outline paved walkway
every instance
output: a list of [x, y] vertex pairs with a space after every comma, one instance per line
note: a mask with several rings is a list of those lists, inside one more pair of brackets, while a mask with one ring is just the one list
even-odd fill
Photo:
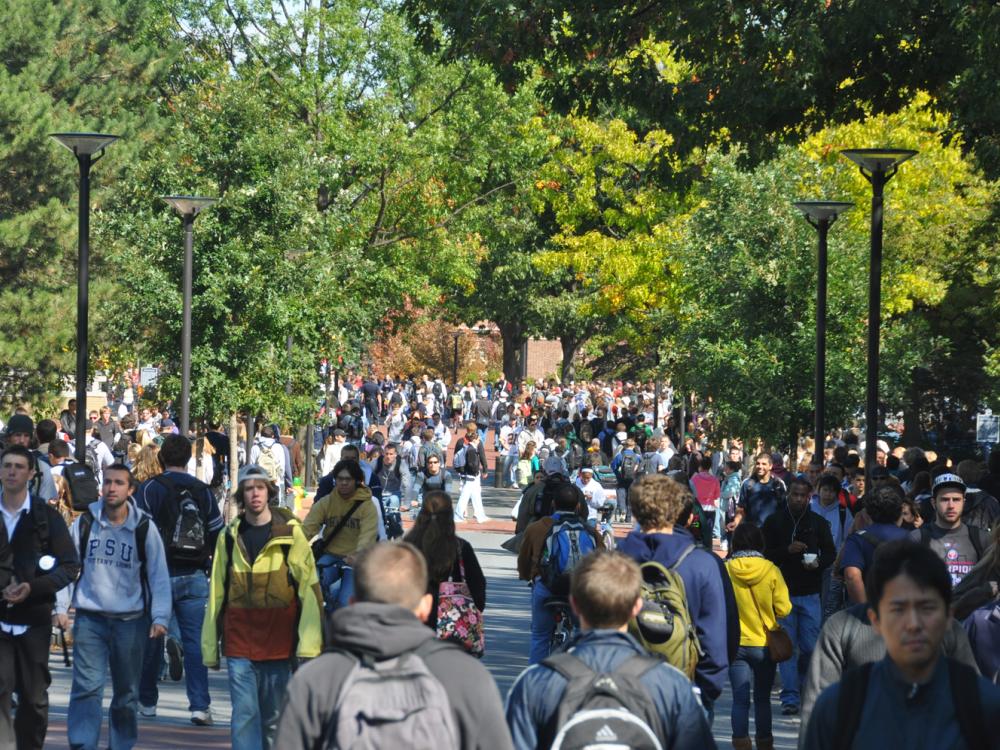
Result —
[[[488, 488], [484, 493], [486, 510], [492, 521], [488, 524], [463, 524], [459, 533], [474, 545], [488, 581], [486, 620], [487, 632], [487, 652], [483, 662], [494, 676], [502, 695], [506, 694], [517, 675], [526, 667], [530, 627], [530, 604], [529, 591], [525, 583], [517, 580], [515, 556], [498, 546], [506, 538], [510, 508], [516, 499], [516, 492]], [[227, 679], [224, 672], [208, 672], [216, 725], [208, 729], [190, 725], [183, 683], [163, 682], [160, 686], [160, 704], [156, 719], [141, 719], [138, 748], [154, 750], [206, 750], [229, 747], [228, 724], [230, 709]], [[72, 671], [63, 666], [61, 656], [54, 654], [50, 662], [53, 672], [53, 685], [50, 693], [51, 717], [46, 748], [66, 748], [66, 712]], [[789, 719], [781, 716], [775, 696], [772, 702], [774, 718], [775, 747], [784, 750], [795, 749], [799, 723], [797, 718]], [[718, 703], [713, 731], [720, 748], [728, 748], [731, 734], [729, 725], [730, 695], [727, 688]], [[110, 698], [110, 687], [104, 703], [106, 708]]]

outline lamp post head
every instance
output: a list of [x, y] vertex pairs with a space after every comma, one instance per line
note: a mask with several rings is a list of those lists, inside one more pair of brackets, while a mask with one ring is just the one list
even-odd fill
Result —
[[175, 195], [171, 196], [161, 196], [161, 198], [175, 209], [177, 213], [184, 217], [195, 218], [201, 211], [218, 202], [218, 199], [209, 197], [185, 195]]
[[841, 213], [852, 208], [854, 204], [849, 202], [825, 201], [814, 200], [810, 201], [800, 201], [792, 203], [806, 218], [811, 224], [815, 225], [821, 222], [832, 223]]
[[894, 171], [898, 166], [918, 153], [916, 150], [886, 148], [882, 149], [871, 148], [869, 149], [850, 149], [842, 150], [841, 154], [855, 163], [864, 170], [873, 173]]
[[95, 133], [66, 132], [62, 133], [53, 133], [49, 136], [77, 156], [90, 155], [103, 151], [109, 145], [118, 140], [119, 136]]

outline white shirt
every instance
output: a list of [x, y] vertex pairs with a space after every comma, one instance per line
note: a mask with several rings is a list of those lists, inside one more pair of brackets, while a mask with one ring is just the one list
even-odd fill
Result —
[[[13, 536], [17, 526], [22, 516], [29, 511], [31, 502], [30, 493], [26, 493], [24, 501], [20, 507], [11, 512], [2, 503], [2, 495], [0, 495], [0, 513], [2, 515], [7, 534], [7, 540], [13, 540]], [[28, 627], [24, 625], [16, 625], [0, 621], [0, 630], [14, 636], [18, 636], [23, 634], [27, 631]]]
[[588, 519], [596, 519], [598, 515], [598, 510], [607, 503], [605, 489], [597, 480], [592, 477], [588, 482], [583, 483], [581, 475], [575, 482], [584, 494], [588, 507]]

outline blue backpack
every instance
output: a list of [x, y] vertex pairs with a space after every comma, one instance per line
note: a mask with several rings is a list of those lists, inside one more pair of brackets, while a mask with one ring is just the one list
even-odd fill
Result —
[[541, 578], [543, 583], [554, 596], [566, 596], [569, 592], [570, 574], [583, 557], [595, 550], [596, 544], [585, 523], [575, 514], [571, 513], [566, 515], [558, 514], [553, 517], [553, 525], [546, 538], [543, 548], [540, 563]]

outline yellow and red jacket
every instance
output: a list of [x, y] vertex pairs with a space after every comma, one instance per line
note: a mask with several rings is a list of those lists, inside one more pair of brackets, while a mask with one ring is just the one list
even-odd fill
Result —
[[[245, 547], [238, 534], [241, 517], [234, 519], [218, 537], [212, 569], [208, 602], [202, 629], [202, 659], [207, 667], [216, 667], [219, 663], [219, 641], [221, 636], [223, 655], [260, 661], [290, 658], [294, 653], [301, 658], [313, 658], [322, 652], [322, 602], [315, 564], [310, 545], [302, 531], [300, 522], [288, 510], [272, 509], [272, 535], [251, 566], [247, 560]], [[228, 597], [224, 594], [228, 569]], [[232, 549], [231, 563], [226, 549]]]

